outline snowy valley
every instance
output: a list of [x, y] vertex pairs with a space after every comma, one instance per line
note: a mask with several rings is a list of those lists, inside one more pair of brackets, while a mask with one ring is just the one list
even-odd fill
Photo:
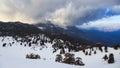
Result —
[[[6, 36], [0, 37], [0, 68], [41, 68], [39, 67], [46, 68], [78, 68], [110, 68], [119, 68], [120, 66], [120, 48], [115, 49], [112, 47], [107, 47], [107, 51], [109, 52], [105, 52], [104, 48], [106, 47], [101, 47], [102, 49], [102, 51], [98, 50], [100, 49], [96, 47], [93, 47], [92, 50], [89, 46], [83, 50], [80, 50], [82, 49], [76, 51], [74, 50], [69, 50], [69, 48], [68, 47], [64, 47], [64, 49], [65, 53], [60, 53], [62, 49], [58, 47], [56, 51], [54, 46], [57, 41], [57, 39], [56, 39], [52, 41], [51, 42], [50, 38], [46, 37], [43, 35], [40, 35], [36, 36], [27, 36], [23, 38], [19, 37]], [[68, 64], [61, 62], [57, 62], [55, 61], [56, 57], [57, 54], [61, 55], [64, 59], [65, 57], [63, 56], [67, 53], [75, 54], [74, 55], [74, 57], [80, 57], [82, 61], [85, 65], [83, 65]], [[106, 61], [103, 58], [105, 54], [106, 54], [108, 57], [110, 53], [113, 53], [114, 55], [114, 60], [115, 62], [110, 64]], [[40, 56], [40, 59], [32, 59], [26, 58], [26, 55], [31, 53], [36, 54]], [[61, 40], [58, 40], [62, 43], [65, 43]], [[68, 44], [62, 44], [61, 45], [65, 46]], [[88, 53], [87, 55], [86, 52], [88, 52]], [[90, 53], [91, 51], [91, 54], [89, 54]]]
[[0, 68], [120, 68], [120, 0], [0, 0]]

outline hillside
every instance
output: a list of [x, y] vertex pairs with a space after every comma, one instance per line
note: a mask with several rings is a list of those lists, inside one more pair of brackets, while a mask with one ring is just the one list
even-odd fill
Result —
[[[65, 39], [72, 41], [74, 41], [74, 45], [75, 43], [84, 44], [86, 45], [87, 44], [94, 44], [98, 42], [100, 42], [105, 45], [110, 46], [116, 44], [120, 44], [120, 37], [119, 39], [120, 35], [120, 31], [108, 32], [99, 31], [94, 29], [88, 30], [78, 28], [75, 26], [69, 26], [65, 29], [57, 26], [58, 25], [51, 24], [51, 22], [46, 22], [48, 23], [41, 23], [34, 25], [36, 26], [40, 29], [42, 29], [40, 30], [47, 34], [53, 37], [55, 36], [56, 37], [60, 38], [64, 40]], [[74, 40], [71, 40], [72, 39]]]
[[42, 33], [36, 26], [28, 24], [20, 23], [22, 22], [0, 22], [0, 35], [6, 35], [4, 36], [9, 35], [7, 36], [15, 35], [13, 36], [17, 35], [24, 36], [22, 35], [35, 34]]
[[[95, 67], [100, 68], [118, 68], [120, 67], [119, 63], [120, 65], [120, 49], [116, 50], [110, 47], [108, 47], [108, 52], [105, 52], [103, 49], [103, 52], [102, 52], [94, 47], [93, 49], [96, 50], [96, 54], [92, 53], [94, 52], [93, 50], [91, 55], [85, 55], [81, 50], [76, 52], [74, 51], [69, 52], [75, 54], [75, 57], [81, 57], [84, 64], [85, 64], [84, 66], [74, 65], [67, 64], [63, 63], [55, 62], [56, 55], [60, 53], [60, 49], [59, 49], [54, 53], [53, 54], [54, 48], [51, 46], [56, 42], [52, 43], [47, 42], [42, 46], [43, 45], [39, 44], [40, 40], [38, 40], [36, 44], [32, 43], [30, 47], [29, 45], [30, 44], [25, 41], [26, 42], [23, 42], [19, 41], [23, 38], [16, 38], [19, 40], [16, 40], [12, 37], [9, 36], [5, 37], [0, 37], [0, 68], [35, 68], [33, 67], [38, 68], [42, 67], [45, 68], [57, 68], [55, 67], [60, 68], [80, 68], [78, 67], [87, 68], [97, 68]], [[114, 55], [115, 63], [109, 64], [101, 58], [106, 54], [109, 55], [111, 53], [115, 54]], [[32, 53], [40, 55], [40, 59], [28, 59], [27, 60], [26, 55], [29, 54]], [[30, 39], [34, 39], [30, 42], [34, 41], [35, 37], [29, 37], [29, 39], [32, 38]], [[89, 49], [86, 49], [84, 50], [89, 52], [91, 49], [87, 48]], [[44, 36], [41, 36], [40, 34], [41, 41], [43, 37], [45, 38]], [[66, 54], [68, 51], [68, 49], [65, 49]], [[3, 44], [6, 43], [5, 47], [3, 47]], [[49, 38], [46, 37], [46, 39], [49, 41]], [[104, 49], [104, 47], [101, 48]], [[64, 54], [61, 55], [64, 56]]]
[[70, 26], [65, 29], [57, 26], [58, 25], [51, 24], [50, 22], [46, 23], [42, 24], [44, 23], [35, 24], [35, 25], [20, 23], [22, 22], [0, 22], [0, 36], [17, 36], [15, 35], [20, 36], [33, 35], [33, 34], [35, 35], [40, 34], [44, 34], [52, 39], [62, 39], [62, 40], [71, 42], [74, 45], [87, 45], [91, 44], [92, 45], [98, 42], [100, 42], [105, 45], [110, 46], [116, 44], [120, 44], [120, 39], [119, 37], [120, 31], [112, 32], [105, 32], [94, 30], [88, 30], [78, 29], [78, 28], [74, 26]]

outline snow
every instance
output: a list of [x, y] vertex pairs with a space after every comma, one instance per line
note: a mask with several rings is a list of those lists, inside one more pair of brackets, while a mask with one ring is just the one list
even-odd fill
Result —
[[[4, 40], [5, 41], [1, 42], [3, 38], [3, 37], [0, 37], [0, 68], [41, 68], [39, 67], [46, 68], [81, 68], [79, 67], [84, 68], [120, 68], [120, 48], [119, 50], [115, 50], [112, 48], [108, 48], [108, 53], [97, 51], [97, 54], [93, 54], [93, 51], [91, 56], [86, 56], [82, 51], [76, 52], [70, 52], [75, 54], [75, 57], [81, 57], [83, 62], [85, 63], [85, 66], [78, 66], [72, 65], [61, 63], [55, 62], [55, 58], [56, 54], [60, 53], [59, 52], [58, 50], [56, 53], [53, 53], [53, 50], [51, 46], [53, 44], [49, 43], [46, 43], [46, 46], [48, 47], [44, 47], [41, 51], [40, 48], [42, 47], [25, 47], [20, 45], [20, 42], [15, 41], [15, 40], [11, 37], [4, 37]], [[109, 55], [110, 53], [114, 53], [115, 61], [115, 63], [111, 64], [109, 64], [101, 58], [106, 54]], [[32, 53], [39, 54], [41, 57], [41, 59], [26, 59], [26, 54], [30, 54], [28, 53]], [[7, 44], [8, 42], [7, 47], [2, 47], [2, 44], [6, 42]], [[8, 43], [13, 42], [13, 39], [15, 43], [11, 45], [13, 46], [11, 48]], [[89, 51], [89, 49], [86, 50]]]
[[43, 27], [37, 27], [42, 30], [46, 28]]

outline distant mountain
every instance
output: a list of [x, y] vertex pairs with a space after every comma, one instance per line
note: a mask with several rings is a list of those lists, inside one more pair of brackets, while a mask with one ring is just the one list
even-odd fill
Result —
[[78, 29], [77, 27], [73, 26], [66, 27], [68, 28], [66, 29], [62, 28], [56, 25], [49, 23], [51, 22], [43, 23], [36, 24], [34, 25], [26, 24], [19, 22], [0, 22], [0, 35], [4, 36], [13, 35], [13, 36], [16, 35], [22, 36], [32, 34], [37, 34], [41, 33], [44, 34], [52, 39], [57, 39], [55, 38], [61, 39], [65, 41], [69, 41], [75, 45], [86, 44], [84, 45], [89, 44], [94, 44], [98, 42], [100, 42], [104, 44], [105, 45], [107, 45], [120, 44], [120, 31], [112, 32], [103, 32], [95, 30], [88, 30]]
[[67, 29], [62, 28], [56, 25], [54, 25], [49, 22], [47, 23], [40, 23], [35, 25], [40, 29], [42, 30], [40, 31], [42, 31], [47, 35], [48, 35], [53, 38], [59, 38], [63, 40], [67, 40], [77, 45], [77, 43], [84, 44], [91, 44], [92, 42], [88, 40], [86, 36], [85, 35], [84, 31], [80, 30], [77, 28], [73, 26], [71, 27], [67, 27]]
[[120, 44], [120, 31], [109, 32], [105, 32], [94, 30], [83, 30], [87, 36], [90, 41], [91, 39], [91, 42], [96, 43], [96, 42], [100, 42], [106, 45]]
[[39, 30], [36, 26], [22, 23], [20, 22], [0, 22], [0, 35], [22, 35], [20, 36], [30, 34], [36, 34], [41, 32], [40, 29]]
[[77, 43], [78, 42], [82, 44], [94, 44], [98, 42], [100, 42], [104, 44], [105, 45], [107, 45], [120, 44], [120, 31], [112, 32], [103, 32], [95, 30], [88, 30], [78, 29], [77, 27], [73, 26], [66, 27], [68, 28], [66, 29], [62, 28], [52, 24], [50, 22], [46, 23], [40, 23], [35, 25], [40, 29], [42, 29], [40, 30], [47, 34], [53, 37], [62, 38], [60, 39], [66, 40], [66, 39], [71, 41], [72, 42]]

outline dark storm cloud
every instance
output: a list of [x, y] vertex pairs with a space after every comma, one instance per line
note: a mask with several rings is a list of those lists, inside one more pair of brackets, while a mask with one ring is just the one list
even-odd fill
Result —
[[60, 26], [63, 27], [74, 25], [81, 24], [91, 21], [99, 19], [105, 17], [106, 12], [109, 7], [113, 13], [114, 11], [114, 14], [118, 13], [119, 15], [118, 11], [120, 8], [119, 9], [120, 0], [0, 0], [0, 16], [1, 20], [6, 21], [16, 21], [18, 20], [23, 22], [32, 23], [43, 22], [47, 20], [51, 21], [51, 22]]

